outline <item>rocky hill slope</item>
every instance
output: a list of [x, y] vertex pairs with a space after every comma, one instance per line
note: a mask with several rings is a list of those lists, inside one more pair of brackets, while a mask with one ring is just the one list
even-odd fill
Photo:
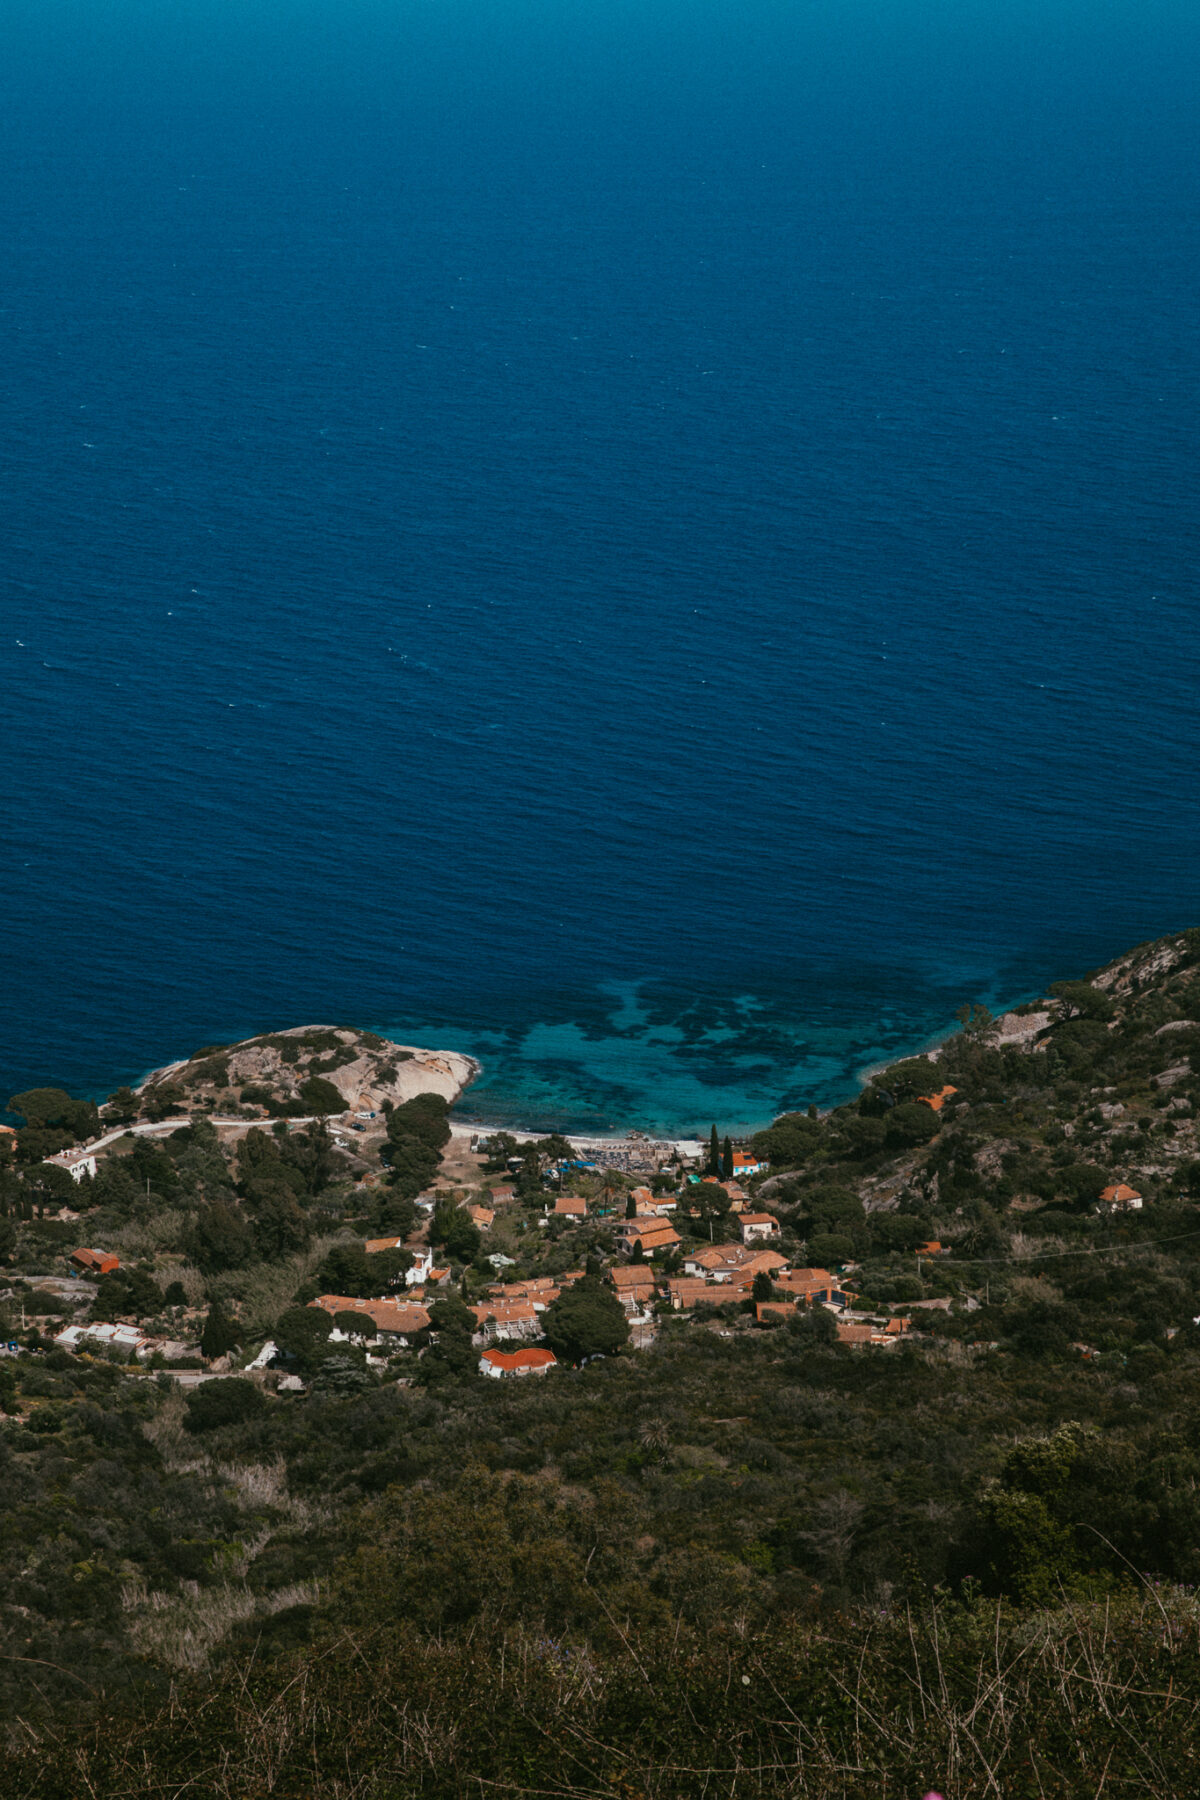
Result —
[[279, 1106], [293, 1110], [330, 1110], [314, 1099], [313, 1081], [325, 1081], [338, 1091], [346, 1108], [377, 1112], [386, 1100], [397, 1106], [421, 1093], [433, 1093], [453, 1103], [478, 1072], [478, 1063], [459, 1053], [399, 1044], [371, 1032], [321, 1025], [296, 1027], [225, 1046], [206, 1046], [183, 1060], [152, 1073], [137, 1091], [149, 1100], [164, 1101], [180, 1096], [193, 1106], [210, 1102], [217, 1112], [244, 1106]]

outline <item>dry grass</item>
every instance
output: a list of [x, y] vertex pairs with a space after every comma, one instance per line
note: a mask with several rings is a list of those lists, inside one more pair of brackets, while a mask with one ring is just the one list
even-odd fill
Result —
[[280, 1262], [256, 1264], [249, 1269], [233, 1271], [211, 1279], [208, 1285], [209, 1294], [237, 1304], [239, 1323], [249, 1338], [264, 1338], [281, 1313], [291, 1304], [296, 1290], [313, 1275], [330, 1248], [339, 1241], [360, 1241], [344, 1230], [314, 1240], [308, 1249]]
[[239, 1580], [203, 1587], [193, 1582], [183, 1583], [178, 1594], [149, 1590], [139, 1581], [129, 1582], [122, 1591], [122, 1604], [129, 1617], [127, 1628], [133, 1650], [169, 1670], [195, 1673], [205, 1668], [213, 1652], [234, 1628], [253, 1618], [265, 1619], [292, 1606], [315, 1603], [320, 1593], [316, 1583], [297, 1583], [266, 1595], [255, 1594]]
[[[1197, 1791], [1200, 1649], [1197, 1604], [1187, 1595], [1144, 1595], [1022, 1619], [991, 1608], [938, 1607], [922, 1615], [840, 1621], [824, 1629], [781, 1623], [758, 1635], [672, 1633], [635, 1640], [612, 1621], [613, 1639], [604, 1651], [571, 1647], [546, 1634], [473, 1634], [445, 1644], [383, 1634], [341, 1637], [303, 1654], [231, 1665], [207, 1688], [185, 1681], [156, 1717], [116, 1720], [35, 1746], [5, 1771], [10, 1800], [174, 1800], [186, 1793], [227, 1800], [270, 1795], [299, 1800], [434, 1800], [535, 1795], [580, 1800], [907, 1800], [930, 1789], [961, 1800], [1174, 1800]], [[255, 1601], [233, 1583], [189, 1607], [136, 1596], [146, 1648], [184, 1671], [198, 1667], [222, 1634], [253, 1615]], [[308, 1591], [298, 1587], [271, 1606], [292, 1605]]]

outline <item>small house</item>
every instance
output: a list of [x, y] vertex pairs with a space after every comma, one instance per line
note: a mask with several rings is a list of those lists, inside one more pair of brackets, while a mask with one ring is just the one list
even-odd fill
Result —
[[95, 1155], [84, 1147], [77, 1147], [59, 1152], [43, 1159], [44, 1164], [62, 1169], [69, 1173], [75, 1182], [81, 1182], [85, 1177], [92, 1178], [96, 1176], [97, 1166]]
[[74, 1273], [85, 1276], [98, 1277], [119, 1269], [120, 1265], [119, 1257], [114, 1253], [92, 1248], [80, 1248], [70, 1254], [68, 1261]]
[[1143, 1197], [1135, 1190], [1123, 1182], [1106, 1187], [1099, 1196], [1101, 1205], [1115, 1211], [1134, 1211], [1143, 1209], [1144, 1203]]
[[[425, 1307], [417, 1304], [364, 1299], [340, 1295], [322, 1295], [310, 1303], [332, 1315], [340, 1313], [355, 1313], [370, 1321], [378, 1337], [392, 1337], [406, 1344], [410, 1337], [429, 1327], [430, 1317]], [[335, 1328], [330, 1338], [343, 1341], [350, 1335]]]
[[735, 1178], [742, 1178], [761, 1173], [768, 1166], [752, 1151], [734, 1148], [732, 1152], [732, 1167], [730, 1173]]
[[749, 1244], [768, 1240], [779, 1235], [780, 1227], [778, 1220], [769, 1213], [743, 1212], [737, 1220], [743, 1244]]
[[656, 1276], [644, 1263], [613, 1266], [609, 1274], [618, 1296], [627, 1311], [637, 1311], [649, 1304], [655, 1298]]
[[548, 1349], [528, 1348], [513, 1352], [507, 1352], [494, 1349], [485, 1350], [480, 1359], [480, 1374], [495, 1378], [528, 1376], [532, 1374], [543, 1375], [556, 1364], [556, 1358]]
[[476, 1341], [517, 1340], [541, 1335], [540, 1310], [530, 1299], [492, 1299], [469, 1308], [475, 1316], [477, 1328]]
[[622, 1247], [626, 1254], [632, 1255], [639, 1244], [645, 1258], [674, 1249], [682, 1241], [679, 1235], [668, 1222], [655, 1220], [651, 1222], [635, 1221], [626, 1221]]
[[720, 1305], [728, 1303], [734, 1296], [716, 1285], [695, 1277], [671, 1278], [664, 1284], [667, 1296], [674, 1311], [688, 1310], [699, 1304]]
[[587, 1219], [587, 1200], [577, 1196], [561, 1196], [555, 1201], [554, 1212], [556, 1216], [579, 1220]]

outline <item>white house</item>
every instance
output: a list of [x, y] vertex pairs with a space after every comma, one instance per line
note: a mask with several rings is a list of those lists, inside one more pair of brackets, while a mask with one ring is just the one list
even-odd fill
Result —
[[768, 1240], [779, 1235], [780, 1227], [778, 1220], [768, 1213], [742, 1213], [738, 1220], [739, 1230], [744, 1244]]
[[66, 1170], [75, 1182], [81, 1182], [85, 1177], [94, 1178], [97, 1170], [96, 1156], [85, 1147], [77, 1147], [72, 1149], [65, 1150], [43, 1159], [44, 1163]]

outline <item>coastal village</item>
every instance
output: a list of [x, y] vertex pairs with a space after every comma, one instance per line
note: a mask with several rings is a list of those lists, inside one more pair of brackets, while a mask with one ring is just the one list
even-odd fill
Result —
[[[665, 1334], [793, 1332], [866, 1354], [931, 1343], [984, 1355], [1004, 1345], [1001, 1267], [1037, 1257], [1039, 1228], [1057, 1253], [1083, 1225], [1140, 1221], [1165, 1204], [1190, 1207], [1200, 1165], [1193, 1119], [1191, 951], [1183, 940], [995, 1020], [969, 1012], [950, 1061], [938, 1049], [876, 1073], [852, 1107], [786, 1114], [754, 1137], [659, 1140], [639, 1131], [599, 1138], [484, 1130], [453, 1121], [452, 1108], [478, 1071], [469, 1059], [341, 1028], [306, 1027], [200, 1051], [97, 1107], [50, 1089], [12, 1098], [23, 1125], [0, 1125], [0, 1240], [8, 1246], [7, 1344], [126, 1362], [192, 1385], [237, 1374], [284, 1395], [325, 1379], [423, 1381], [447, 1359], [494, 1382], [546, 1375], [605, 1356], [650, 1354]], [[1127, 1077], [1084, 1090], [1061, 1074], [1109, 1044], [1114, 1025], [1155, 981], [1177, 994], [1148, 1041], [1137, 1035]], [[996, 1103], [998, 1070], [1056, 1080], [1053, 1098]], [[1080, 1356], [1107, 1354], [1095, 1329], [1071, 1341]]]
[[[562, 1267], [565, 1249], [579, 1247], [625, 1312], [630, 1350], [649, 1349], [665, 1319], [702, 1324], [725, 1335], [747, 1327], [770, 1329], [815, 1306], [830, 1314], [837, 1342], [889, 1350], [913, 1327], [908, 1311], [859, 1311], [852, 1272], [798, 1265], [775, 1214], [749, 1191], [769, 1176], [769, 1167], [748, 1145], [727, 1145], [710, 1156], [698, 1142], [657, 1142], [641, 1137], [566, 1145], [576, 1155], [537, 1158], [540, 1191], [519, 1193], [511, 1176], [527, 1169], [528, 1153], [507, 1155], [498, 1172], [495, 1159], [520, 1141], [507, 1135], [472, 1134], [467, 1142], [452, 1137], [444, 1175], [416, 1200], [417, 1224], [409, 1237], [341, 1238], [381, 1265], [376, 1293], [319, 1293], [305, 1303], [330, 1317], [329, 1344], [359, 1348], [375, 1370], [424, 1347], [434, 1327], [430, 1307], [445, 1294], [468, 1295], [481, 1376], [499, 1379], [548, 1373], [559, 1361], [543, 1340], [543, 1317], [561, 1294], [586, 1277], [587, 1267]], [[105, 1354], [197, 1380], [208, 1374], [250, 1373], [287, 1392], [305, 1384], [287, 1368], [289, 1359], [269, 1337], [244, 1357], [203, 1357], [199, 1340], [202, 1309], [173, 1308], [170, 1334], [152, 1331], [137, 1317], [75, 1320], [45, 1335], [57, 1348], [84, 1355]], [[97, 1282], [122, 1270], [121, 1255], [111, 1248], [75, 1245], [49, 1290], [64, 1304], [93, 1305]], [[102, 1157], [121, 1154], [132, 1132], [51, 1155], [45, 1165], [70, 1175], [84, 1205]], [[446, 1196], [470, 1223], [479, 1246], [470, 1266], [429, 1246], [432, 1214]], [[344, 1133], [358, 1125], [368, 1127], [354, 1147], [356, 1162], [369, 1163], [380, 1134], [370, 1113], [327, 1121], [332, 1139], [350, 1147]], [[53, 1215], [59, 1224], [82, 1223], [87, 1214], [67, 1203]], [[154, 1125], [153, 1138], [168, 1137], [188, 1124], [166, 1120]], [[244, 1129], [240, 1121], [225, 1130], [232, 1149]], [[490, 1282], [472, 1278], [482, 1262], [495, 1274]], [[359, 1181], [365, 1196], [379, 1178], [365, 1172]], [[547, 1271], [508, 1276], [518, 1263]], [[22, 1309], [36, 1318], [35, 1288]], [[170, 1262], [154, 1271], [160, 1283], [170, 1271]], [[487, 1247], [502, 1242], [520, 1255]]]

